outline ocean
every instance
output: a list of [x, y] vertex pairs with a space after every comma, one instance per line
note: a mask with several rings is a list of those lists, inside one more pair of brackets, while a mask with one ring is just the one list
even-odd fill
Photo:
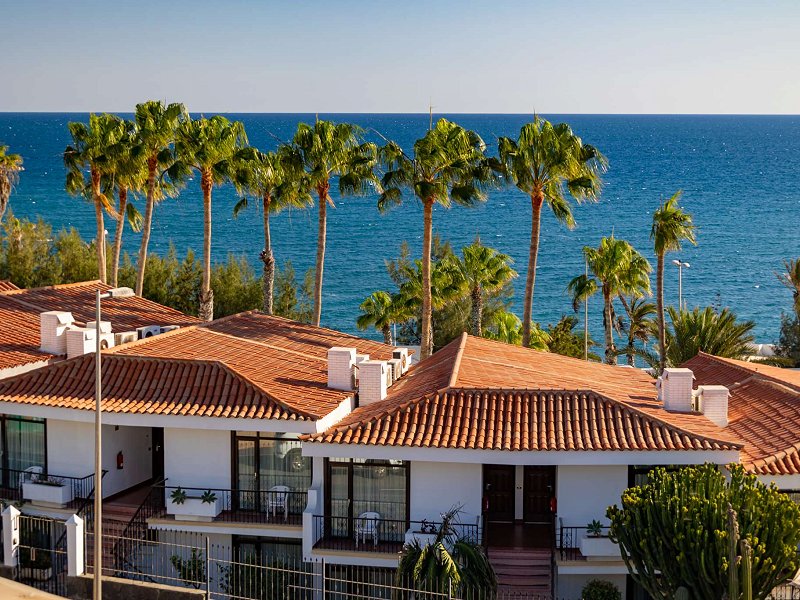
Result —
[[[775, 279], [784, 259], [800, 257], [800, 192], [796, 157], [800, 155], [800, 116], [544, 115], [552, 121], [567, 121], [584, 141], [596, 146], [610, 159], [601, 201], [575, 209], [577, 227], [571, 231], [558, 224], [545, 208], [534, 302], [534, 320], [546, 325], [573, 311], [565, 289], [569, 279], [583, 272], [581, 249], [610, 234], [627, 239], [655, 264], [649, 234], [652, 211], [678, 189], [683, 190], [683, 207], [693, 214], [698, 230], [698, 244], [672, 256], [692, 264], [683, 274], [683, 295], [688, 306], [718, 305], [731, 307], [739, 317], [756, 321], [757, 342], [768, 343], [777, 340], [781, 312], [790, 310], [790, 292]], [[418, 257], [421, 251], [422, 210], [413, 197], [384, 216], [377, 211], [374, 196], [335, 198], [336, 208], [329, 211], [322, 322], [326, 326], [354, 333], [359, 303], [372, 291], [391, 288], [384, 261], [396, 256], [404, 239]], [[67, 122], [88, 119], [86, 114], [28, 113], [0, 113], [0, 142], [23, 156], [25, 169], [9, 203], [16, 217], [43, 217], [57, 228], [75, 226], [87, 240], [94, 237], [94, 211], [88, 203], [65, 193], [62, 153], [69, 140]], [[521, 315], [530, 228], [530, 202], [520, 191], [510, 188], [492, 191], [486, 204], [473, 208], [434, 209], [434, 231], [458, 249], [480, 236], [483, 243], [513, 256], [517, 272], [513, 310]], [[159, 204], [155, 212], [150, 251], [164, 253], [172, 242], [182, 257], [186, 249], [202, 250], [202, 207], [199, 180], [195, 179], [175, 198]], [[220, 262], [230, 253], [246, 255], [256, 270], [263, 239], [259, 215], [254, 209], [234, 220], [231, 211], [238, 197], [230, 186], [213, 191], [213, 255]], [[299, 275], [314, 264], [316, 237], [316, 212], [287, 212], [272, 219], [273, 244], [278, 263], [291, 259]], [[354, 122], [367, 130], [367, 137], [379, 143], [382, 135], [407, 148], [428, 128], [428, 114], [319, 114], [320, 118]], [[244, 123], [251, 144], [266, 150], [291, 137], [298, 121], [313, 122], [314, 114], [227, 114]], [[443, 115], [481, 133], [491, 152], [496, 152], [496, 136], [515, 135], [530, 115]], [[590, 300], [590, 323], [594, 338], [602, 340], [601, 302]], [[665, 278], [667, 302], [677, 304], [677, 269], [669, 263]], [[139, 247], [139, 235], [126, 230], [123, 249], [134, 254]]]

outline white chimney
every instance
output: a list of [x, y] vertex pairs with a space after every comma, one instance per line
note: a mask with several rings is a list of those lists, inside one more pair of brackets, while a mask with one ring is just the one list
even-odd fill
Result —
[[727, 387], [720, 385], [704, 385], [698, 387], [696, 393], [700, 406], [700, 411], [711, 421], [721, 427], [726, 427], [728, 424], [728, 409], [729, 391]]
[[49, 354], [61, 355], [66, 354], [67, 350], [66, 330], [75, 322], [71, 312], [57, 311], [40, 312], [40, 350]]
[[[110, 321], [100, 321], [100, 329], [101, 333], [112, 333], [112, 325]], [[86, 323], [86, 329], [96, 330], [96, 321], [90, 321]]]
[[658, 381], [657, 386], [659, 393], [659, 398], [663, 403], [664, 409], [673, 412], [689, 413], [693, 411], [693, 372], [687, 368], [666, 368]]
[[356, 348], [332, 347], [328, 351], [328, 360], [327, 383], [328, 388], [350, 391], [354, 389], [355, 385], [355, 378], [354, 369], [356, 362]]
[[388, 392], [390, 372], [390, 367], [386, 361], [369, 360], [362, 362], [359, 366], [359, 406], [365, 406], [384, 399]]
[[[73, 327], [66, 331], [66, 349], [67, 357], [71, 358], [94, 352], [96, 351], [96, 329]], [[101, 350], [115, 346], [115, 341], [114, 334], [109, 332], [105, 333], [101, 333]]]

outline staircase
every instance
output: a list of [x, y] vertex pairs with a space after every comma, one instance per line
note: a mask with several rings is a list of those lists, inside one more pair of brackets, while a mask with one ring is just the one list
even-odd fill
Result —
[[538, 596], [550, 599], [552, 591], [552, 550], [548, 549], [501, 547], [489, 547], [488, 552], [488, 558], [497, 576], [498, 584], [498, 591], [507, 594], [512, 594], [520, 598], [532, 598]]

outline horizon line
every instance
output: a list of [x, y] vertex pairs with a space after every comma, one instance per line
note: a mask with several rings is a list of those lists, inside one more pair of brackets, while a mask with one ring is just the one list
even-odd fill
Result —
[[[531, 116], [535, 114], [543, 115], [596, 116], [740, 116], [744, 117], [761, 116], [770, 116], [793, 117], [800, 116], [800, 113], [738, 113], [734, 112], [710, 113], [677, 112], [673, 113], [661, 112], [564, 112], [537, 111], [536, 113], [524, 112], [480, 112], [458, 111], [433, 112], [433, 115], [495, 116]], [[429, 116], [429, 112], [407, 112], [389, 111], [367, 112], [345, 111], [245, 111], [189, 110], [189, 114], [211, 114], [276, 115], [384, 115]], [[134, 110], [0, 110], [0, 115], [11, 114], [89, 114], [96, 113], [134, 114]]]

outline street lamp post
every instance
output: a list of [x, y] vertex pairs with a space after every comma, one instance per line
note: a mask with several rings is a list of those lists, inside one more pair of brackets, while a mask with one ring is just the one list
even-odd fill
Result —
[[679, 275], [679, 310], [683, 310], [682, 285], [682, 272], [683, 268], [690, 268], [690, 263], [686, 262], [676, 259], [671, 262], [678, 267]]
[[120, 297], [129, 297], [135, 295], [133, 289], [123, 287], [121, 288], [113, 288], [103, 292], [100, 289], [96, 290], [95, 323], [96, 346], [95, 369], [95, 457], [94, 482], [95, 486], [94, 511], [94, 577], [93, 596], [94, 600], [102, 600], [102, 488], [101, 401], [102, 397], [101, 356], [102, 343], [101, 336], [101, 299]]

